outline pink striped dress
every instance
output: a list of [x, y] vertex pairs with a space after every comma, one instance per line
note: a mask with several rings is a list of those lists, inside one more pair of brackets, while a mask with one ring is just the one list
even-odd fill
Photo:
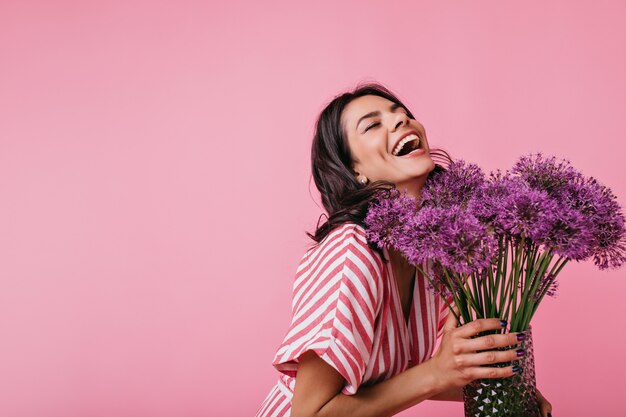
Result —
[[[384, 264], [379, 254], [368, 246], [364, 227], [353, 223], [346, 223], [336, 228], [318, 245], [305, 254], [300, 261], [293, 286], [292, 317], [290, 326], [271, 363], [279, 373], [278, 381], [268, 394], [257, 412], [256, 417], [269, 417], [290, 416], [299, 358], [306, 350], [312, 350], [345, 378], [342, 394], [354, 395], [360, 386], [370, 385], [390, 378], [431, 357], [448, 312], [446, 302], [427, 288], [427, 282], [420, 272], [416, 273], [409, 323], [405, 319], [396, 280], [390, 263]], [[388, 251], [384, 249], [385, 258], [389, 259]]]

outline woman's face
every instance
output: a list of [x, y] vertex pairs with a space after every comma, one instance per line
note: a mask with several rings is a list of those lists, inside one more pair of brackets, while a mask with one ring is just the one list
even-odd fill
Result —
[[[415, 120], [410, 118], [404, 108], [382, 97], [371, 95], [366, 95], [353, 100], [347, 105], [342, 114], [342, 120], [343, 128], [346, 133], [353, 160], [353, 171], [361, 177], [366, 176], [368, 181], [385, 180], [392, 182], [400, 189], [406, 189], [411, 195], [418, 195], [428, 175], [434, 169], [435, 164], [431, 158], [425, 130], [422, 124]], [[412, 133], [419, 137], [419, 148], [405, 155], [416, 142], [408, 142], [398, 155], [394, 152], [401, 139]]]

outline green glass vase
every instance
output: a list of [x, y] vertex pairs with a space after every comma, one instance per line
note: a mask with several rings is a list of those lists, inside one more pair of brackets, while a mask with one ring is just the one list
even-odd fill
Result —
[[[526, 332], [526, 337], [518, 346], [525, 350], [525, 354], [516, 360], [489, 366], [504, 367], [518, 364], [522, 369], [511, 377], [491, 379], [481, 379], [475, 380], [464, 387], [464, 408], [466, 417], [540, 417], [539, 407], [536, 396], [536, 385], [533, 346], [532, 330], [530, 325]], [[510, 347], [498, 350], [510, 349]]]

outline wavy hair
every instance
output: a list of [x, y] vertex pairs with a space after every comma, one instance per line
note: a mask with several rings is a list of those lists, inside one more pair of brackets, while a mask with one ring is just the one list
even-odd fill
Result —
[[[322, 204], [329, 215], [321, 214], [314, 233], [305, 233], [316, 242], [313, 247], [320, 243], [332, 230], [345, 223], [355, 223], [365, 227], [364, 221], [369, 204], [379, 193], [397, 188], [393, 182], [381, 180], [366, 184], [359, 183], [352, 172], [353, 161], [346, 135], [341, 122], [341, 115], [346, 106], [355, 99], [367, 95], [374, 95], [382, 97], [402, 106], [411, 118], [416, 119], [408, 108], [387, 88], [375, 81], [357, 85], [355, 89], [336, 96], [321, 112], [316, 123], [311, 152], [312, 175], [316, 186], [321, 195]], [[429, 151], [436, 167], [430, 173], [427, 180], [436, 173], [446, 169], [452, 160], [449, 154], [443, 150], [434, 148]], [[369, 246], [380, 254], [386, 263], [382, 251], [375, 244], [368, 242]], [[327, 217], [326, 221], [320, 225], [323, 216]]]

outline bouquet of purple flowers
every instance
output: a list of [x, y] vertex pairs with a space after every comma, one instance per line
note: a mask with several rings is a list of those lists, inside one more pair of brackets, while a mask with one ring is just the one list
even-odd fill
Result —
[[[370, 204], [365, 222], [369, 239], [381, 247], [391, 245], [398, 250], [427, 277], [432, 288], [445, 299], [453, 299], [461, 318], [452, 310], [461, 324], [480, 318], [500, 318], [508, 321], [512, 332], [525, 331], [544, 296], [554, 296], [558, 284], [556, 278], [570, 260], [583, 261], [592, 258], [598, 269], [619, 268], [626, 259], [626, 232], [624, 215], [611, 190], [593, 178], [584, 176], [566, 161], [534, 153], [520, 158], [510, 170], [503, 173], [499, 170], [486, 176], [477, 165], [456, 160], [444, 171], [435, 174], [427, 181], [418, 200], [394, 189], [382, 193]], [[432, 277], [420, 267], [429, 260], [433, 264]]]

